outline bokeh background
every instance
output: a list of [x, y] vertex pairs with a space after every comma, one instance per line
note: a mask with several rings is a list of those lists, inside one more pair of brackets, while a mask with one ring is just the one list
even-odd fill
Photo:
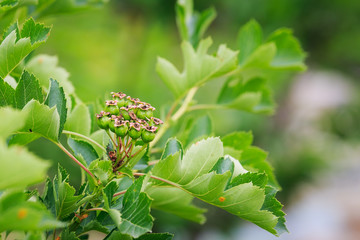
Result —
[[[269, 152], [269, 160], [275, 168], [276, 175], [283, 190], [277, 195], [285, 206], [290, 234], [285, 233], [279, 239], [350, 240], [360, 239], [360, 92], [360, 0], [317, 0], [194, 0], [195, 9], [202, 10], [214, 5], [218, 16], [205, 36], [212, 35], [215, 45], [225, 42], [231, 47], [235, 45], [236, 36], [240, 27], [251, 19], [256, 19], [264, 29], [265, 35], [281, 27], [291, 27], [308, 55], [306, 62], [309, 68], [305, 73], [284, 77], [273, 84], [278, 105], [276, 114], [272, 116], [256, 115], [229, 110], [209, 112], [213, 121], [213, 133], [221, 136], [232, 131], [243, 130], [253, 132], [256, 145]], [[59, 64], [69, 72], [78, 96], [86, 102], [91, 102], [111, 91], [122, 91], [132, 96], [137, 96], [157, 107], [173, 101], [172, 96], [155, 72], [156, 57], [161, 56], [179, 64], [182, 60], [179, 45], [180, 41], [175, 22], [175, 0], [113, 0], [104, 6], [90, 10], [46, 19], [46, 23], [53, 25], [50, 38], [37, 52], [58, 56]], [[175, 233], [175, 239], [217, 240], [222, 239], [277, 239], [258, 227], [207, 205], [210, 209], [207, 214], [208, 222], [204, 225], [198, 225], [154, 210], [155, 230]], [[53, 159], [55, 169], [57, 161], [65, 162], [72, 176], [79, 175], [79, 169], [70, 162], [65, 155], [44, 140], [39, 140], [30, 145], [32, 150], [47, 159]], [[196, 99], [207, 99], [214, 88], [218, 88], [223, 81], [218, 81], [207, 85]], [[75, 177], [71, 181], [76, 185], [79, 179]]]

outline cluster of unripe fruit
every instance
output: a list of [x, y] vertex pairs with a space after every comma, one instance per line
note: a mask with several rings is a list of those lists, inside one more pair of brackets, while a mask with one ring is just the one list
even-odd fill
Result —
[[152, 141], [161, 124], [163, 123], [160, 119], [153, 117], [154, 108], [148, 103], [140, 101], [140, 99], [131, 97], [121, 92], [116, 93], [112, 92], [112, 100], [107, 100], [105, 110], [96, 115], [97, 119], [97, 123], [99, 127], [106, 130], [109, 129], [119, 137], [123, 138], [127, 136], [131, 137], [133, 141], [141, 138], [144, 143], [148, 143]]

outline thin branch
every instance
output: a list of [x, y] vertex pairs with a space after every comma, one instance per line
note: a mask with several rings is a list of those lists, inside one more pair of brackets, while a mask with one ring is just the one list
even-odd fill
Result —
[[102, 208], [92, 208], [88, 209], [84, 212], [97, 211], [105, 211], [106, 213], [106, 210]]
[[95, 180], [96, 183], [97, 181], [97, 180], [95, 176], [79, 161], [60, 143], [56, 142], [53, 142], [64, 152], [77, 164], [86, 172]]
[[127, 190], [122, 190], [124, 191], [121, 191], [117, 193], [116, 193], [112, 196], [115, 197], [126, 193]]
[[152, 160], [154, 161], [149, 161], [148, 164], [149, 166], [157, 164], [160, 160]]
[[146, 148], [148, 144], [144, 144], [139, 150], [132, 155], [131, 154], [131, 158], [132, 158], [142, 151]]
[[200, 104], [198, 105], [192, 106], [188, 108], [188, 111], [201, 110], [207, 110], [220, 109], [224, 108], [224, 106], [213, 104]]
[[64, 130], [61, 132], [68, 135], [72, 135], [80, 137], [92, 143], [100, 148], [105, 152], [106, 152], [105, 146], [104, 148], [101, 144], [100, 144], [92, 139], [86, 136], [79, 133], [74, 132], [65, 130]]

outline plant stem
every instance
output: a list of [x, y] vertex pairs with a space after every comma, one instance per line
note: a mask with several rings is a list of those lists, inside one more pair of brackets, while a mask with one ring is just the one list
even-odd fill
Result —
[[152, 160], [154, 161], [149, 161], [148, 164], [149, 166], [157, 164], [160, 160]]
[[117, 146], [116, 142], [115, 141], [111, 135], [110, 131], [108, 130], [110, 129], [106, 129], [106, 132], [113, 143], [114, 144], [114, 148], [118, 147]]
[[92, 208], [88, 209], [84, 212], [97, 211], [105, 211], [106, 213], [106, 210], [102, 208]]
[[[173, 182], [167, 180], [156, 176], [150, 175], [150, 178], [152, 178], [163, 182], [178, 188], [182, 189], [184, 188], [182, 188], [177, 184]], [[142, 173], [133, 173], [134, 176], [143, 176], [148, 174]]]
[[158, 142], [168, 129], [171, 125], [171, 123], [177, 121], [187, 110], [190, 104], [198, 89], [198, 87], [192, 87], [188, 92], [181, 106], [180, 107], [172, 117], [171, 114], [172, 112], [178, 104], [179, 100], [176, 100], [174, 104], [169, 111], [169, 112], [162, 127], [160, 129], [156, 135], [155, 139], [150, 143], [150, 147], [152, 147]]
[[201, 104], [193, 106], [192, 106], [188, 108], [188, 111], [198, 110], [213, 109], [220, 109], [224, 108], [223, 106], [214, 104]]
[[124, 191], [121, 191], [117, 193], [116, 193], [112, 196], [115, 197], [126, 193], [127, 190], [122, 190]]
[[100, 148], [105, 152], [106, 152], [106, 150], [102, 145], [90, 138], [86, 136], [79, 133], [74, 132], [65, 130], [64, 130], [61, 132], [68, 135], [72, 135], [80, 137], [92, 143]]
[[53, 142], [64, 152], [77, 164], [86, 172], [94, 179], [94, 180], [96, 184], [97, 180], [95, 176], [79, 161], [60, 143], [56, 142]]
[[132, 158], [142, 151], [146, 148], [148, 144], [144, 144], [139, 150], [132, 155], [131, 154], [131, 158]]

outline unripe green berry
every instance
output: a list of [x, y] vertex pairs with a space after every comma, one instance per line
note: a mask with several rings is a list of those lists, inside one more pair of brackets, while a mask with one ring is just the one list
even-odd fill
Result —
[[155, 137], [155, 133], [146, 131], [142, 131], [141, 136], [143, 142], [146, 143], [151, 142]]
[[108, 113], [109, 111], [111, 115], [118, 115], [119, 113], [119, 109], [117, 105], [117, 101], [109, 100], [111, 101], [106, 101], [106, 107], [105, 109]]
[[127, 124], [122, 124], [124, 125], [116, 126], [115, 128], [115, 132], [118, 137], [122, 137], [126, 136], [127, 132], [128, 132], [128, 128]]
[[151, 109], [148, 109], [145, 113], [146, 117], [150, 119], [152, 116], [153, 118], [153, 109], [149, 108]]
[[120, 107], [124, 107], [126, 104], [126, 99], [124, 98], [120, 99], [117, 99], [117, 105], [120, 109]]
[[107, 129], [109, 128], [109, 124], [111, 120], [109, 116], [109, 113], [107, 112], [108, 113], [104, 112], [99, 113], [101, 114], [97, 114], [97, 123], [99, 127], [103, 129]]
[[128, 108], [126, 107], [121, 107], [120, 110], [121, 115], [122, 115], [125, 120], [130, 120], [131, 118], [128, 112]]
[[141, 128], [140, 124], [136, 123], [130, 123], [130, 128], [128, 133], [131, 138], [135, 140], [136, 139], [138, 139], [141, 135]]
[[142, 110], [143, 109], [138, 109], [137, 116], [137, 117], [141, 119], [145, 119], [146, 117], [146, 111]]
[[113, 132], [115, 132], [115, 121], [117, 117], [118, 116], [112, 115], [110, 120], [111, 120], [109, 123], [109, 129]]

